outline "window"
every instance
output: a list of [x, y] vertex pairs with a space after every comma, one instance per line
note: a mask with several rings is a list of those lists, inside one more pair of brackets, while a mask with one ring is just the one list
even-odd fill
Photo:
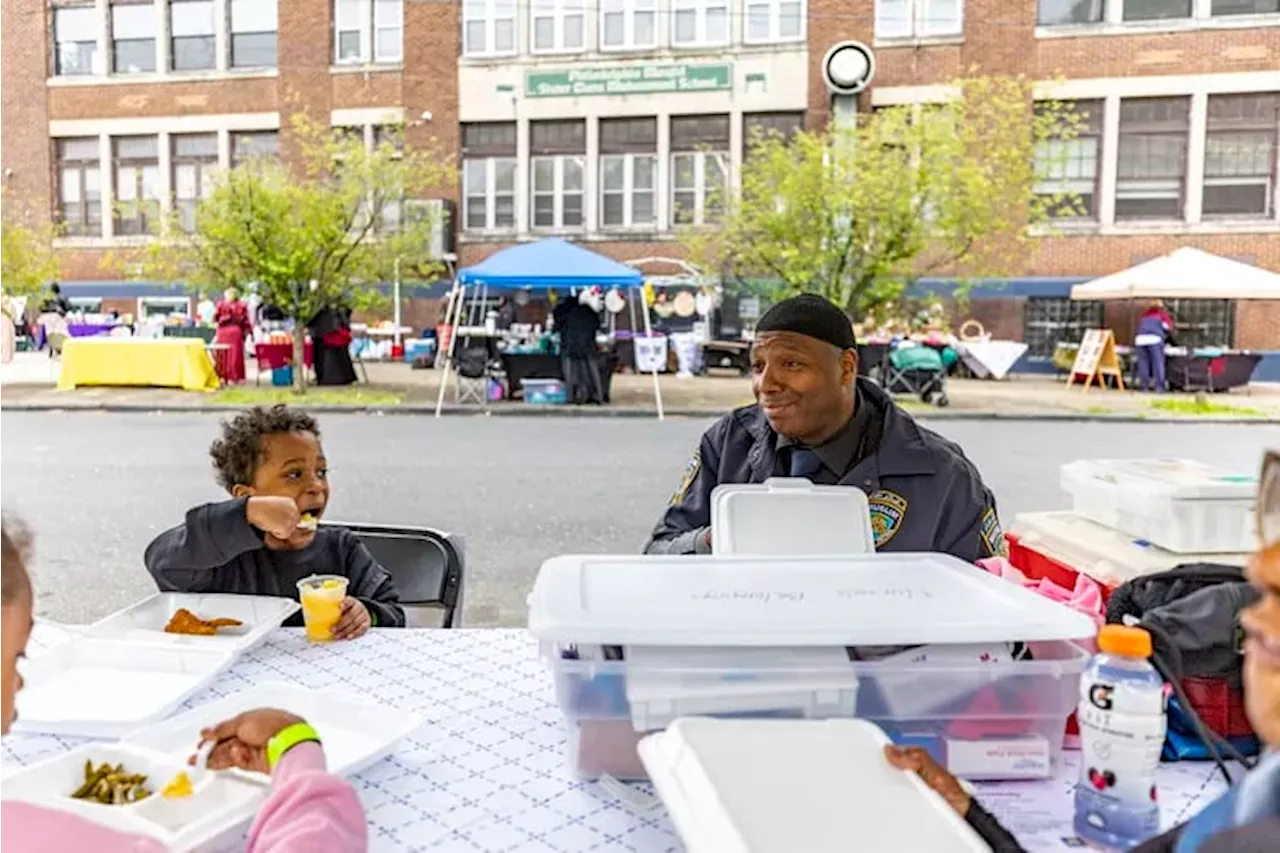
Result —
[[1117, 219], [1181, 219], [1188, 139], [1190, 99], [1185, 97], [1126, 99], [1121, 100], [1115, 211]]
[[113, 66], [114, 73], [131, 73], [154, 72], [156, 68], [156, 16], [154, 3], [115, 3], [111, 5]]
[[602, 50], [650, 48], [656, 46], [656, 0], [601, 0], [600, 11], [600, 44]]
[[256, 159], [274, 159], [278, 157], [279, 149], [278, 131], [269, 130], [267, 131], [233, 132], [231, 136], [231, 162], [233, 167], [242, 165]]
[[1169, 298], [1164, 300], [1166, 310], [1173, 320], [1175, 337], [1179, 345], [1190, 348], [1230, 346], [1234, 339], [1234, 304], [1231, 300], [1215, 299]]
[[1097, 189], [1102, 133], [1103, 101], [1076, 101], [1069, 106], [1079, 119], [1079, 126], [1071, 139], [1047, 139], [1038, 144], [1036, 154], [1036, 194], [1045, 198], [1048, 217], [1097, 219]]
[[467, 124], [462, 127], [463, 178], [464, 191], [463, 204], [463, 223], [466, 230], [512, 229], [515, 225], [515, 189], [517, 144], [515, 122], [499, 123]]
[[657, 122], [655, 118], [621, 118], [600, 120], [600, 151], [601, 227], [606, 229], [656, 225]]
[[1102, 23], [1104, 14], [1103, 0], [1038, 0], [1038, 24], [1048, 26]]
[[336, 0], [334, 21], [335, 31], [335, 61], [339, 64], [376, 62], [381, 63], [394, 63], [402, 61], [403, 0]]
[[894, 38], [952, 36], [962, 34], [962, 18], [963, 0], [876, 0], [875, 35], [880, 38]]
[[1087, 330], [1104, 327], [1104, 304], [1097, 301], [1074, 301], [1067, 297], [1028, 297], [1024, 313], [1023, 341], [1028, 347], [1028, 356], [1048, 359], [1052, 356], [1058, 342], [1079, 343]]
[[674, 224], [701, 225], [717, 221], [723, 202], [722, 197], [728, 182], [729, 115], [708, 115], [704, 116], [676, 116], [671, 118], [672, 178], [672, 220]]
[[94, 74], [97, 59], [98, 35], [97, 31], [98, 19], [96, 9], [92, 6], [85, 7], [55, 8], [53, 14], [55, 45], [55, 75], [64, 76]]
[[277, 63], [277, 0], [230, 0], [230, 65], [234, 68], [259, 67], [275, 67]]
[[1280, 93], [1209, 96], [1208, 105], [1202, 212], [1206, 217], [1225, 216], [1271, 217], [1275, 210], [1277, 138], [1280, 121]]
[[531, 223], [534, 228], [577, 228], [583, 225], [585, 151], [585, 120], [564, 120], [560, 121], [535, 121], [530, 124], [531, 205]]
[[533, 0], [531, 12], [531, 48], [534, 53], [582, 50], [584, 44], [585, 12], [585, 0]]
[[728, 0], [672, 0], [673, 5], [672, 20], [672, 43], [676, 46], [711, 45], [726, 44], [729, 40], [729, 13]]
[[1259, 14], [1269, 14], [1280, 13], [1280, 0], [1212, 0], [1211, 15], [1220, 16]]
[[117, 137], [113, 141], [115, 179], [114, 183], [116, 204], [115, 219], [115, 234], [120, 235], [133, 235], [148, 234], [158, 222], [160, 190], [158, 148], [158, 138], [153, 136]]
[[212, 189], [212, 179], [218, 164], [217, 134], [187, 134], [171, 136], [172, 162], [172, 183], [174, 199], [174, 209], [181, 228], [188, 233], [194, 231], [196, 211], [200, 201], [208, 197]]
[[97, 137], [58, 139], [55, 146], [58, 172], [58, 215], [64, 234], [76, 236], [101, 236], [102, 224], [99, 142]]
[[745, 0], [746, 18], [744, 41], [749, 44], [799, 40], [803, 37], [803, 3], [798, 0]]
[[1160, 20], [1186, 18], [1190, 18], [1192, 13], [1193, 0], [1123, 0], [1123, 20], [1128, 21]]
[[[375, 225], [375, 230], [381, 233], [394, 233], [399, 231], [405, 202], [403, 188], [398, 195], [390, 194], [382, 201]], [[403, 158], [404, 144], [403, 132], [397, 127], [373, 126], [372, 143], [374, 151], [388, 145], [393, 151], [393, 158]]]
[[503, 55], [512, 54], [516, 51], [515, 35], [516, 0], [463, 0], [464, 36], [463, 53], [470, 56]]
[[744, 127], [743, 142], [744, 155], [749, 154], [754, 144], [767, 138], [776, 138], [788, 144], [803, 127], [804, 112], [776, 112], [768, 113], [745, 114], [743, 120]]
[[214, 0], [172, 0], [170, 5], [171, 67], [175, 71], [213, 69], [216, 65], [214, 26]]

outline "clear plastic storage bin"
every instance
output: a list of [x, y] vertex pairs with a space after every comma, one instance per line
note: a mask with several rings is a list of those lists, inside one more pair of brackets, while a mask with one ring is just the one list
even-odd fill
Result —
[[1096, 522], [1176, 553], [1222, 552], [1226, 553], [1251, 551], [1256, 544], [1254, 509], [1257, 479], [1185, 459], [1140, 459], [1136, 460], [1081, 460], [1061, 466], [1061, 486], [1072, 497], [1074, 511]]

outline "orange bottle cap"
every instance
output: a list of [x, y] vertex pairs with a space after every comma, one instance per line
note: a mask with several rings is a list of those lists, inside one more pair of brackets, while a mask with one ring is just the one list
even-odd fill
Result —
[[1151, 635], [1143, 628], [1109, 624], [1100, 629], [1097, 638], [1097, 646], [1102, 652], [1137, 658], [1150, 658], [1153, 649]]

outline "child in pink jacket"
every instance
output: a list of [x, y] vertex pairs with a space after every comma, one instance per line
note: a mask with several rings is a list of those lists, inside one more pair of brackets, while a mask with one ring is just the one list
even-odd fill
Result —
[[[300, 718], [280, 710], [259, 708], [200, 733], [201, 742], [214, 742], [207, 764], [212, 770], [233, 767], [271, 773], [272, 791], [250, 828], [246, 850], [255, 853], [361, 853], [367, 849], [367, 831], [361, 806], [350, 783], [326, 772], [323, 750], [313, 730]], [[6, 801], [0, 808], [5, 853], [81, 851], [100, 853], [160, 853], [166, 848], [156, 840], [103, 827], [77, 815], [20, 802]], [[32, 588], [26, 569], [22, 537], [6, 523], [0, 531], [0, 595], [2, 646], [2, 731], [7, 734], [15, 715], [15, 698], [23, 683], [16, 667], [24, 654], [32, 624]]]

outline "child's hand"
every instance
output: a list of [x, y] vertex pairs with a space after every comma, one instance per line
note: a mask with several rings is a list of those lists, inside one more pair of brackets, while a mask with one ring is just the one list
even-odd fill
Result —
[[298, 533], [298, 526], [301, 519], [300, 513], [293, 499], [279, 496], [255, 496], [249, 498], [246, 505], [246, 519], [252, 526], [281, 541], [288, 541]]
[[[263, 773], [269, 772], [266, 751], [267, 744], [277, 733], [302, 720], [294, 714], [276, 709], [255, 709], [200, 732], [200, 744], [213, 741], [215, 745], [208, 757], [207, 768], [214, 770], [236, 768]], [[194, 763], [194, 755], [189, 763]]]
[[333, 629], [333, 639], [338, 640], [346, 640], [358, 638], [367, 632], [372, 624], [371, 615], [365, 606], [355, 598], [348, 596], [343, 600], [340, 619]]

